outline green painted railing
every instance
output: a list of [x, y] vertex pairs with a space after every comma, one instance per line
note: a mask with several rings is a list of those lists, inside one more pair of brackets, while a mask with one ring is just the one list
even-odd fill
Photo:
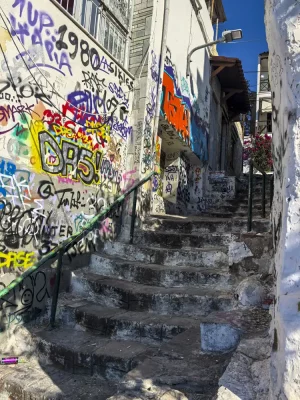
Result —
[[[254, 179], [253, 174], [254, 168], [259, 171], [262, 175], [262, 218], [266, 218], [266, 188], [267, 176], [266, 172], [261, 169], [255, 164], [253, 160], [250, 160], [249, 165], [249, 173], [248, 196], [248, 213], [247, 230], [249, 233], [252, 229], [252, 222], [253, 218], [252, 214], [253, 208], [253, 200], [254, 192], [253, 187], [254, 183], [253, 182]], [[271, 175], [270, 180], [270, 208], [272, 205], [274, 190], [274, 175]]]
[[138, 189], [152, 178], [157, 173], [153, 171], [139, 182], [134, 185], [128, 190], [114, 201], [110, 206], [106, 208], [99, 214], [93, 217], [85, 227], [71, 236], [61, 243], [33, 266], [29, 268], [21, 275], [13, 281], [5, 288], [0, 291], [0, 299], [8, 294], [27, 277], [31, 275], [48, 261], [58, 256], [58, 263], [56, 273], [56, 277], [54, 290], [52, 300], [50, 322], [54, 327], [58, 297], [62, 265], [62, 259], [65, 252], [69, 250], [70, 247], [83, 238], [91, 231], [94, 229], [96, 223], [98, 223], [101, 219], [105, 219], [113, 209], [121, 205], [128, 196], [134, 191], [134, 194], [131, 219], [130, 236], [130, 241], [131, 245], [133, 242], [136, 214], [136, 209]]

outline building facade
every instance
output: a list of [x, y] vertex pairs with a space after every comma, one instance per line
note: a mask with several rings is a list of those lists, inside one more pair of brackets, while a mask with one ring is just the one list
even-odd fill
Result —
[[[15, 276], [31, 266], [65, 239], [81, 229], [98, 213], [134, 184], [155, 170], [160, 173], [140, 190], [138, 202], [139, 216], [149, 212], [182, 214], [207, 209], [217, 187], [210, 174], [222, 170], [221, 188], [222, 199], [234, 191], [234, 177], [240, 174], [240, 144], [243, 138], [238, 116], [247, 110], [247, 99], [240, 62], [235, 59], [220, 59], [212, 47], [195, 52], [187, 75], [187, 53], [195, 47], [210, 42], [214, 39], [213, 23], [225, 21], [225, 15], [221, 0], [213, 2], [194, 0], [111, 0], [96, 1], [92, 0], [7, 0], [0, 10], [0, 52], [1, 71], [0, 105], [1, 109], [0, 130], [0, 260], [1, 284], [5, 287]], [[113, 224], [108, 220], [75, 249], [73, 254], [88, 252], [97, 235], [111, 240], [115, 234]], [[236, 70], [238, 74], [237, 84], [231, 80]], [[228, 63], [221, 72], [220, 64]]]
[[264, 52], [259, 55], [258, 62], [257, 86], [256, 109], [256, 132], [260, 134], [272, 134], [272, 106], [271, 91], [269, 79], [269, 69], [268, 64], [269, 56], [269, 52]]

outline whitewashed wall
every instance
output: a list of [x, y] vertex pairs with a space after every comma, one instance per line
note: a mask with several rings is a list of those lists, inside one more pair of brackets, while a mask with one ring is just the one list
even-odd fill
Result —
[[273, 104], [273, 149], [275, 184], [275, 193], [272, 218], [275, 247], [276, 253], [275, 262], [277, 282], [274, 312], [274, 338], [271, 375], [272, 385], [272, 399], [286, 399], [293, 400], [299, 398], [300, 364], [300, 256], [299, 248], [300, 242], [300, 219], [299, 215], [300, 205], [300, 96], [300, 49], [299, 45], [300, 37], [300, 3], [293, 0], [266, 0], [265, 4], [266, 10], [265, 18], [270, 55], [269, 62], [269, 67]]

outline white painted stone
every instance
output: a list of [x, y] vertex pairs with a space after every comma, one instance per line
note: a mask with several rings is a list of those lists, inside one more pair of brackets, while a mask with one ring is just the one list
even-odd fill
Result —
[[300, 322], [299, 305], [300, 293], [299, 276], [300, 254], [299, 250], [300, 240], [300, 220], [299, 216], [300, 202], [299, 194], [300, 160], [300, 65], [299, 61], [300, 53], [299, 41], [300, 23], [299, 17], [300, 11], [299, 1], [289, 0], [265, 0], [265, 18], [267, 38], [270, 54], [269, 58], [270, 80], [273, 103], [273, 119], [272, 123], [275, 185], [272, 218], [275, 241], [275, 262], [277, 282], [275, 295], [276, 299], [274, 327], [274, 336], [275, 342], [272, 356], [271, 399], [299, 399], [300, 369], [300, 359], [299, 355], [300, 341]]
[[236, 290], [236, 296], [238, 296], [238, 300], [241, 305], [249, 307], [256, 306], [261, 306], [266, 294], [265, 288], [261, 284], [256, 278], [249, 277], [243, 280], [239, 285]]
[[251, 251], [248, 247], [244, 242], [231, 242], [229, 245], [229, 265], [232, 265], [239, 262], [248, 257], [252, 257], [253, 255]]
[[234, 349], [237, 345], [240, 339], [240, 334], [238, 330], [232, 327], [228, 324], [219, 324], [201, 323], [200, 326], [201, 335], [200, 333], [201, 345], [201, 350], [205, 352], [226, 352]]
[[217, 398], [216, 400], [241, 400], [239, 399], [241, 398], [236, 395], [229, 389], [223, 386], [221, 386], [218, 391]]

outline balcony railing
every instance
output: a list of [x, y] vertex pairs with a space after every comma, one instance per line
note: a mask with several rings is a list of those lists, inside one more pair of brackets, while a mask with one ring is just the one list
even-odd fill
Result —
[[266, 122], [259, 122], [257, 126], [257, 133], [261, 134], [272, 133], [272, 121], [268, 121]]
[[272, 89], [270, 89], [270, 84], [268, 79], [261, 79], [260, 82], [260, 92], [268, 92]]
[[106, 50], [122, 64], [125, 62], [125, 53], [127, 37], [126, 32], [129, 28], [130, 0], [56, 0], [66, 11], [76, 19], [78, 23], [84, 27]]

